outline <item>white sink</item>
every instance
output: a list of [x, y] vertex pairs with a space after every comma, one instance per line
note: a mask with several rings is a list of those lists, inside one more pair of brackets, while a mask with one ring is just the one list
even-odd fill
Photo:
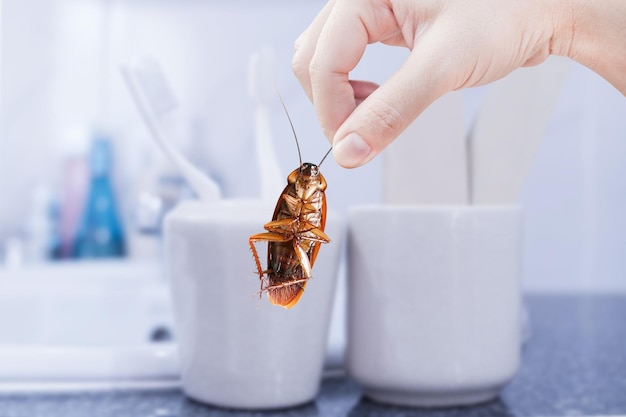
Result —
[[0, 269], [0, 391], [87, 389], [176, 386], [178, 382], [176, 351], [175, 344], [167, 339], [172, 335], [173, 324], [167, 283], [158, 264], [104, 261], [100, 262], [71, 262], [29, 267], [14, 270]]
[[[179, 380], [176, 345], [167, 336], [173, 336], [173, 320], [167, 281], [159, 264], [116, 261], [65, 262], [14, 269], [0, 269], [0, 393], [122, 389], [136, 389], [165, 388], [179, 386]], [[340, 373], [345, 343], [345, 279], [341, 276], [330, 332], [325, 375]]]

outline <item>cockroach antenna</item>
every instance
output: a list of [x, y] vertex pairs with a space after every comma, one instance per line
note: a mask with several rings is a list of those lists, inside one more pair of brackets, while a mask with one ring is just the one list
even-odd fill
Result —
[[291, 127], [295, 140], [297, 148], [299, 158], [300, 166], [300, 170], [303, 166], [302, 162], [301, 153], [298, 139], [292, 121], [288, 112], [285, 104], [278, 90], [276, 88], [276, 92], [280, 101], [285, 112]]
[[333, 148], [332, 149], [332, 145], [330, 148], [323, 157], [319, 164], [318, 163], [318, 167], [320, 167], [328, 155], [329, 155]]

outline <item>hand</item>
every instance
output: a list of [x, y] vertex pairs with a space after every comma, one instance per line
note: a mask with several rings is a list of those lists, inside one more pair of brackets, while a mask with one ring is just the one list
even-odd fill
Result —
[[[322, 129], [333, 145], [334, 157], [339, 164], [348, 168], [360, 166], [374, 158], [410, 124], [428, 105], [447, 92], [488, 83], [503, 77], [518, 67], [535, 65], [544, 61], [551, 53], [570, 49], [571, 36], [557, 37], [555, 33], [571, 34], [568, 8], [557, 8], [558, 0], [330, 0], [310, 26], [296, 41], [293, 70], [315, 107]], [[381, 86], [366, 82], [349, 80], [349, 73], [359, 62], [367, 45], [376, 42], [408, 48], [412, 53], [392, 77]]]

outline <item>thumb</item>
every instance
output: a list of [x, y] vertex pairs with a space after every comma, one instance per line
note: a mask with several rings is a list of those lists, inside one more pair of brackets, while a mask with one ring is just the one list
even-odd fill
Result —
[[452, 83], [444, 68], [444, 59], [438, 57], [437, 42], [429, 42], [429, 38], [423, 37], [406, 60], [391, 78], [368, 96], [339, 127], [333, 139], [333, 155], [338, 164], [347, 168], [358, 167], [370, 161], [403, 132], [422, 111], [450, 89]]

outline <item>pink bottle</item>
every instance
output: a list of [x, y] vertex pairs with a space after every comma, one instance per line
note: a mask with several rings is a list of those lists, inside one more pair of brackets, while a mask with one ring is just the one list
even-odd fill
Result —
[[76, 230], [81, 217], [86, 196], [88, 179], [88, 167], [86, 153], [89, 136], [89, 132], [83, 129], [74, 129], [68, 133], [62, 148], [62, 162], [59, 223], [60, 249], [61, 258], [71, 258]]

